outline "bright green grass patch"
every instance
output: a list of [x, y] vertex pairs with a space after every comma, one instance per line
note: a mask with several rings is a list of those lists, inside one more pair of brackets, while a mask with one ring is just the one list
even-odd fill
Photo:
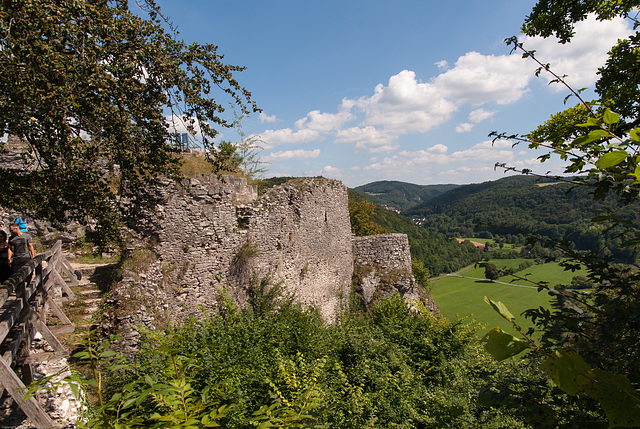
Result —
[[[532, 326], [531, 322], [520, 315], [523, 311], [530, 308], [543, 306], [548, 308], [552, 298], [545, 292], [539, 292], [535, 289], [497, 283], [492, 283], [487, 280], [479, 280], [457, 277], [445, 277], [433, 282], [431, 293], [440, 310], [442, 316], [450, 320], [460, 317], [470, 317], [480, 323], [483, 327], [479, 333], [480, 337], [488, 331], [498, 326], [504, 330], [516, 335], [517, 333], [510, 324], [491, 308], [484, 300], [485, 296], [495, 301], [502, 301], [516, 318], [521, 327], [525, 330]], [[468, 271], [462, 274], [468, 276]]]
[[[508, 284], [492, 283], [484, 279], [484, 268], [474, 267], [460, 273], [466, 278], [458, 277], [444, 277], [433, 281], [432, 290], [432, 295], [442, 314], [445, 318], [452, 320], [456, 317], [471, 317], [487, 328], [480, 330], [480, 335], [497, 326], [510, 333], [516, 334], [510, 323], [505, 320], [483, 301], [485, 296], [495, 301], [502, 301], [516, 318], [518, 322], [524, 330], [533, 325], [520, 314], [525, 310], [542, 306], [547, 307], [551, 305], [553, 298], [545, 291], [538, 292], [532, 283], [521, 280], [516, 280], [511, 276], [503, 276], [497, 281]], [[557, 284], [569, 284], [574, 275], [585, 275], [585, 269], [576, 272], [566, 271], [556, 263], [550, 263], [532, 266], [516, 274], [522, 277], [526, 277], [534, 282], [546, 281], [552, 287]], [[504, 260], [498, 259], [489, 261], [500, 268], [514, 268], [521, 264], [526, 259], [512, 259]], [[519, 287], [519, 285], [534, 287]]]
[[[579, 275], [586, 275], [587, 271], [583, 268], [574, 272], [570, 271], [566, 271], [557, 263], [549, 263], [547, 264], [535, 265], [528, 268], [515, 274], [521, 277], [525, 277], [534, 282], [547, 282], [547, 285], [552, 288], [558, 284], [569, 285], [573, 277]], [[528, 285], [534, 285], [530, 282], [517, 279], [511, 276], [506, 276], [499, 279], [500, 281], [509, 282], [513, 280], [515, 284]], [[499, 260], [494, 261], [498, 267], [499, 265], [495, 262], [499, 262]]]
[[[523, 258], [516, 259], [493, 259], [488, 262], [495, 264], [498, 268], [503, 269], [508, 269], [517, 267], [526, 260]], [[471, 277], [476, 278], [485, 279], [485, 269], [482, 267], [472, 267], [459, 274], [465, 277]]]

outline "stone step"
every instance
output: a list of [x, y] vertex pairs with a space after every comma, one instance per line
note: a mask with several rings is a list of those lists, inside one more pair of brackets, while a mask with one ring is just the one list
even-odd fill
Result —
[[96, 306], [91, 306], [84, 309], [84, 313], [87, 314], [93, 315], [94, 313], [98, 311], [98, 307]]
[[70, 263], [74, 270], [79, 270], [82, 275], [82, 279], [89, 279], [92, 275], [98, 274], [107, 270], [115, 268], [118, 264], [88, 264]]
[[90, 287], [98, 287], [96, 283], [87, 278], [82, 278], [78, 283], [77, 287], [85, 287], [83, 288]]
[[78, 300], [80, 301], [84, 301], [90, 299], [95, 299], [97, 298], [102, 299], [102, 292], [98, 290], [89, 290], [85, 291], [81, 291], [79, 294]]

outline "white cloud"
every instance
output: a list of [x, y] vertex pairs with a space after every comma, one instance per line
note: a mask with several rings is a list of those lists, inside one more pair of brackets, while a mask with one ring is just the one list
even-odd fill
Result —
[[458, 133], [462, 133], [469, 132], [473, 130], [474, 124], [472, 123], [462, 123], [457, 126], [456, 125], [455, 132]]
[[512, 143], [505, 140], [498, 140], [494, 143], [488, 141], [484, 141], [475, 145], [468, 149], [454, 152], [449, 154], [448, 149], [445, 145], [439, 144], [425, 150], [413, 151], [402, 151], [395, 155], [384, 160], [391, 165], [403, 165], [407, 167], [429, 165], [458, 163], [484, 161], [498, 162], [499, 161], [509, 161], [515, 158], [514, 151], [511, 149]]
[[493, 117], [496, 111], [487, 111], [481, 108], [470, 112], [469, 117], [470, 122], [460, 124], [456, 127], [455, 132], [459, 133], [471, 132], [476, 124], [492, 117]]
[[322, 176], [327, 178], [336, 179], [340, 179], [343, 177], [343, 173], [342, 169], [328, 165], [329, 166], [325, 166], [319, 170], [307, 171], [304, 172], [304, 175], [308, 177], [315, 176]]
[[322, 113], [317, 110], [312, 111], [307, 114], [307, 116], [295, 122], [295, 127], [298, 129], [308, 129], [324, 133], [330, 132], [340, 128], [345, 122], [355, 118], [354, 116], [349, 110], [341, 109], [337, 114], [327, 113]]
[[[597, 77], [597, 69], [606, 62], [608, 52], [618, 39], [627, 37], [633, 33], [628, 22], [621, 18], [616, 18], [609, 21], [597, 21], [594, 15], [590, 15], [585, 20], [575, 24], [575, 34], [570, 43], [560, 44], [554, 36], [544, 39], [537, 37], [522, 37], [520, 41], [524, 44], [524, 49], [537, 51], [534, 56], [543, 63], [549, 63], [553, 72], [561, 76], [567, 75], [566, 81], [576, 88], [592, 85]], [[555, 91], [562, 91], [566, 90], [565, 86], [556, 84], [549, 87]], [[542, 72], [541, 76], [548, 80], [554, 79], [549, 73]]]
[[448, 120], [457, 107], [453, 102], [445, 98], [443, 94], [437, 86], [431, 83], [422, 83], [417, 81], [414, 71], [404, 70], [396, 75], [390, 77], [386, 87], [382, 84], [377, 85], [372, 97], [359, 99], [354, 101], [355, 106], [363, 110], [366, 116], [365, 125], [379, 126], [398, 135], [414, 132], [425, 132]]
[[294, 150], [280, 151], [272, 153], [262, 157], [262, 160], [269, 162], [277, 160], [283, 160], [296, 158], [301, 159], [312, 159], [316, 158], [321, 154], [321, 149], [309, 150], [297, 149], [299, 150]]
[[[466, 120], [455, 127], [456, 132], [470, 132], [479, 123], [492, 119], [497, 112], [496, 105], [507, 105], [518, 101], [528, 94], [537, 64], [529, 59], [522, 59], [520, 54], [508, 55], [486, 55], [476, 52], [467, 52], [451, 64], [444, 60], [436, 63], [440, 73], [425, 81], [418, 79], [414, 71], [404, 70], [388, 78], [388, 82], [377, 84], [370, 95], [352, 99], [344, 98], [335, 113], [313, 110], [297, 121], [292, 128], [265, 131], [262, 135], [266, 148], [287, 143], [305, 143], [329, 138], [336, 142], [350, 144], [357, 150], [365, 150], [371, 153], [388, 153], [399, 149], [398, 138], [402, 135], [427, 132], [450, 120], [458, 110], [467, 107], [472, 108]], [[556, 72], [570, 75], [569, 81], [578, 86], [592, 85], [596, 77], [597, 67], [603, 65], [608, 50], [618, 38], [628, 35], [631, 31], [627, 23], [619, 19], [608, 22], [596, 22], [591, 16], [585, 21], [577, 24], [575, 37], [569, 45], [559, 45], [552, 39], [522, 37], [527, 49], [537, 49], [537, 58], [550, 63]], [[508, 142], [497, 142], [493, 145], [489, 142], [482, 142], [470, 148], [450, 153], [443, 144], [421, 151], [403, 151], [380, 160], [374, 158], [362, 169], [397, 177], [397, 173], [418, 165], [427, 175], [432, 166], [456, 163], [461, 168], [464, 163], [491, 163], [516, 161], [516, 154]], [[276, 151], [274, 159], [304, 158], [315, 151]], [[260, 115], [263, 122], [275, 121], [275, 116]], [[324, 174], [334, 171], [328, 166]]]
[[491, 118], [495, 115], [496, 111], [488, 111], [481, 108], [473, 111], [469, 113], [469, 119], [474, 123], [479, 123], [483, 121]]
[[496, 141], [493, 145], [491, 141], [485, 141], [475, 145], [468, 149], [452, 153], [448, 160], [449, 163], [454, 162], [463, 162], [472, 161], [489, 162], [493, 163], [498, 162], [511, 162], [515, 157], [514, 151], [511, 149], [512, 143], [508, 141]]
[[259, 114], [259, 118], [262, 124], [263, 123], [270, 123], [278, 121], [276, 115], [267, 115], [263, 112], [260, 112]]
[[457, 60], [453, 68], [441, 74], [434, 79], [434, 83], [444, 95], [450, 99], [455, 100], [456, 104], [469, 104], [477, 106], [487, 103], [509, 104], [519, 100], [526, 92], [529, 81], [532, 77], [531, 73], [534, 67], [515, 55], [488, 56], [475, 52], [469, 52]]
[[342, 174], [342, 170], [336, 167], [329, 166], [325, 166], [322, 170], [323, 175], [340, 175]]
[[264, 143], [263, 147], [266, 149], [270, 149], [277, 145], [287, 143], [303, 143], [321, 139], [321, 134], [315, 130], [305, 129], [294, 131], [288, 127], [284, 129], [274, 130], [267, 130], [260, 134], [260, 138]]
[[386, 152], [397, 149], [398, 145], [392, 143], [396, 136], [387, 132], [378, 129], [372, 126], [367, 126], [365, 127], [354, 127], [338, 131], [336, 134], [336, 142], [350, 143], [355, 144], [356, 149], [366, 149], [373, 153], [380, 152]]
[[449, 148], [445, 145], [441, 144], [437, 144], [425, 150], [428, 152], [436, 154], [443, 154], [447, 152]]

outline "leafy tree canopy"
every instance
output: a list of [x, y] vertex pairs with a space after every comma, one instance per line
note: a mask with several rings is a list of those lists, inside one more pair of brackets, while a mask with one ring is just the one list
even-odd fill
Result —
[[[639, 331], [640, 273], [637, 266], [616, 264], [596, 252], [578, 252], [570, 248], [570, 243], [550, 240], [540, 240], [563, 251], [570, 258], [562, 263], [566, 269], [574, 269], [581, 265], [588, 267], [587, 279], [594, 287], [588, 294], [558, 289], [558, 307], [553, 313], [541, 308], [524, 311], [543, 332], [542, 340], [532, 355], [541, 368], [565, 395], [556, 397], [555, 402], [562, 405], [563, 414], [554, 416], [554, 427], [578, 426], [640, 427]], [[557, 83], [564, 84], [580, 101], [581, 106], [554, 116], [532, 133], [524, 136], [507, 136], [515, 140], [528, 142], [531, 148], [547, 148], [550, 152], [540, 157], [543, 161], [555, 155], [568, 162], [565, 173], [582, 175], [571, 178], [567, 176], [556, 178], [591, 190], [594, 199], [601, 200], [613, 195], [622, 205], [637, 203], [640, 189], [640, 121], [637, 94], [640, 77], [637, 72], [640, 54], [635, 47], [640, 37], [638, 31], [627, 39], [619, 41], [611, 50], [607, 62], [600, 70], [596, 89], [601, 99], [588, 101], [581, 98], [580, 91], [566, 85], [564, 78], [521, 45], [515, 37], [508, 40], [516, 49], [539, 64], [540, 70], [551, 73]], [[530, 35], [557, 35], [563, 43], [570, 41], [574, 24], [593, 12], [600, 20], [623, 16], [634, 21], [634, 28], [638, 28], [636, 18], [628, 16], [640, 3], [628, 1], [551, 1], [540, 0], [525, 23], [523, 30]], [[640, 244], [640, 229], [622, 210], [614, 209], [593, 218], [592, 223], [610, 222], [620, 229], [621, 247], [637, 248]], [[490, 352], [512, 350], [511, 355], [522, 350], [513, 344], [527, 344], [494, 330], [490, 336], [484, 338]], [[517, 320], [502, 303], [487, 300], [494, 309], [517, 327]], [[539, 290], [551, 291], [547, 283], [536, 283]], [[530, 332], [520, 332], [532, 343]], [[540, 391], [548, 391], [547, 387], [540, 385]]]
[[157, 176], [175, 177], [179, 167], [175, 137], [175, 121], [185, 121], [186, 129], [193, 134], [200, 130], [204, 147], [212, 150], [212, 140], [218, 132], [216, 128], [233, 126], [233, 118], [225, 118], [221, 98], [237, 106], [244, 113], [258, 110], [249, 92], [236, 81], [234, 74], [244, 68], [225, 64], [213, 44], [187, 44], [179, 39], [153, 0], [136, 2], [143, 10], [136, 14], [126, 0], [90, 0], [84, 1], [16, 0], [2, 2], [0, 8], [0, 132], [21, 139], [22, 168], [14, 168], [4, 162], [0, 172], [2, 206], [32, 211], [34, 216], [56, 221], [97, 219], [102, 238], [114, 232], [123, 214], [122, 204], [140, 197], [140, 190]]

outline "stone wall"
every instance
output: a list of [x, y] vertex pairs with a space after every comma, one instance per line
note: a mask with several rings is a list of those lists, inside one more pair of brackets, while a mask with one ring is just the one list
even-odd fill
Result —
[[[154, 329], [165, 323], [219, 308], [224, 290], [239, 306], [247, 305], [250, 292], [257, 282], [268, 278], [272, 284], [279, 284], [301, 303], [317, 307], [327, 321], [334, 319], [346, 303], [351, 291], [355, 264], [356, 291], [362, 295], [366, 306], [376, 298], [397, 292], [410, 298], [417, 297], [415, 284], [411, 272], [411, 261], [407, 236], [401, 233], [357, 238], [351, 234], [346, 187], [338, 181], [325, 179], [294, 179], [270, 189], [258, 197], [256, 187], [247, 185], [245, 179], [225, 177], [223, 184], [213, 176], [199, 176], [187, 180], [181, 184], [166, 183], [155, 191], [159, 202], [154, 210], [143, 214], [144, 224], [138, 226], [145, 232], [138, 238], [151, 238], [147, 248], [138, 246], [121, 282], [109, 299], [111, 307], [103, 320], [103, 329], [109, 333], [142, 325]], [[138, 336], [131, 332], [126, 341], [134, 345]]]
[[343, 300], [348, 296], [353, 260], [346, 187], [339, 182], [325, 179], [296, 179], [269, 190], [258, 199], [256, 187], [247, 185], [245, 180], [226, 176], [223, 184], [213, 176], [200, 176], [186, 181], [182, 186], [168, 185], [158, 190], [160, 201], [153, 213], [145, 214], [144, 236], [153, 237], [152, 250], [160, 259], [156, 262], [161, 266], [162, 278], [155, 282], [169, 298], [169, 311], [174, 318], [180, 319], [197, 311], [198, 306], [206, 310], [214, 309], [220, 301], [220, 291], [224, 290], [240, 305], [246, 304], [249, 290], [255, 282], [268, 277], [273, 284], [280, 283], [301, 302], [318, 307], [325, 319], [331, 319], [337, 315]]
[[354, 290], [359, 296], [364, 306], [368, 306], [377, 299], [384, 298], [396, 293], [409, 299], [419, 299], [419, 294], [412, 274], [409, 242], [406, 234], [382, 234], [373, 236], [353, 237], [354, 257], [354, 278], [353, 282]]

